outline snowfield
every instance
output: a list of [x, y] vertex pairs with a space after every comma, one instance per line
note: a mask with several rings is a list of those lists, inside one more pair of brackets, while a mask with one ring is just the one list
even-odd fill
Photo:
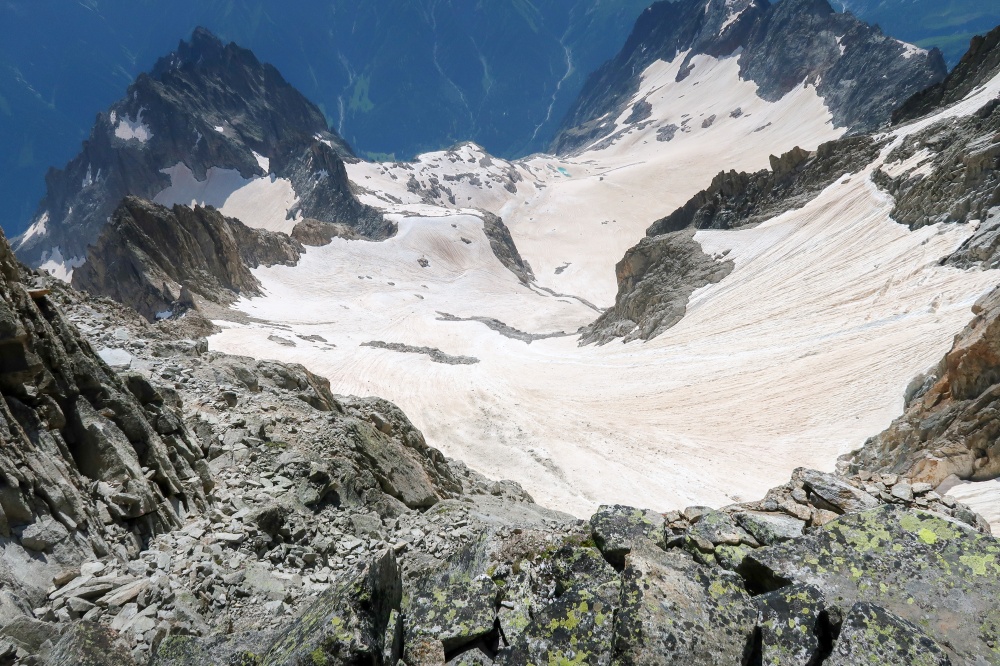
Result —
[[[803, 86], [773, 105], [756, 97], [753, 84], [739, 80], [736, 60], [697, 56], [691, 77], [673, 82], [683, 54], [673, 63], [657, 63], [648, 69], [636, 99], [652, 104], [652, 116], [570, 158], [537, 155], [513, 164], [492, 158], [472, 144], [424, 156], [412, 164], [355, 164], [348, 169], [365, 202], [385, 209], [399, 223], [399, 234], [381, 243], [335, 239], [328, 247], [310, 248], [297, 266], [256, 269], [267, 295], [236, 304], [254, 323], [217, 322], [225, 329], [209, 341], [219, 351], [298, 362], [329, 378], [336, 393], [382, 396], [399, 404], [435, 447], [492, 477], [517, 479], [540, 503], [583, 516], [604, 502], [666, 510], [694, 504], [718, 505], [758, 498], [802, 465], [831, 470], [837, 456], [861, 445], [901, 413], [903, 391], [913, 377], [936, 363], [971, 316], [972, 303], [997, 283], [997, 272], [961, 271], [937, 264], [973, 232], [970, 227], [937, 225], [912, 232], [891, 220], [892, 201], [871, 184], [872, 165], [859, 165], [804, 207], [745, 231], [700, 231], [695, 237], [709, 255], [727, 252], [737, 268], [720, 283], [697, 290], [682, 322], [651, 342], [580, 347], [575, 332], [613, 303], [616, 289], [614, 266], [654, 220], [675, 210], [722, 169], [754, 170], [795, 145], [810, 149], [841, 134], [814, 89]], [[235, 212], [236, 201], [250, 184], [223, 181], [223, 211], [257, 227], [286, 230], [289, 195], [273, 178], [247, 201], [246, 218]], [[492, 254], [477, 208], [501, 214], [538, 281], [525, 287]], [[437, 364], [429, 356], [361, 346], [371, 340], [436, 348], [449, 355], [476, 357], [472, 365]], [[168, 201], [211, 199], [215, 184], [201, 192], [177, 167]], [[565, 334], [527, 342], [481, 319], [495, 319], [526, 334]], [[997, 94], [1000, 79], [973, 95]], [[677, 126], [670, 141], [656, 140], [671, 125]], [[269, 340], [270, 335], [293, 341], [294, 347]]]
[[[171, 185], [162, 191], [154, 198], [155, 202], [168, 207], [178, 204], [190, 206], [199, 205], [212, 205], [224, 215], [238, 218], [248, 226], [289, 233], [298, 220], [288, 215], [288, 211], [296, 205], [297, 196], [290, 181], [273, 175], [244, 179], [237, 170], [213, 168], [208, 169], [205, 181], [198, 181], [191, 170], [181, 162], [172, 167], [162, 171], [171, 178]], [[269, 161], [255, 153], [259, 164], [265, 171], [269, 169]]]

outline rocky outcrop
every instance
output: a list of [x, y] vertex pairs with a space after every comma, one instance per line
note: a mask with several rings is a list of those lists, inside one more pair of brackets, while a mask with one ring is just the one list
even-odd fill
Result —
[[[947, 497], [893, 475], [862, 472], [851, 478], [802, 469], [761, 500], [712, 510], [703, 506], [665, 513], [618, 506], [604, 507], [587, 522], [543, 509], [512, 482], [491, 482], [432, 450], [402, 412], [386, 401], [334, 396], [327, 382], [299, 366], [221, 355], [184, 335], [201, 329], [197, 314], [153, 325], [113, 302], [82, 295], [48, 278], [37, 278], [44, 293], [23, 295], [64, 333], [71, 330], [83, 355], [90, 346], [75, 333], [74, 322], [101, 348], [129, 355], [131, 367], [117, 375], [103, 369], [104, 391], [127, 392], [163, 441], [194, 441], [202, 476], [188, 480], [204, 490], [196, 501], [178, 494], [138, 522], [148, 529], [133, 545], [73, 554], [63, 545], [125, 533], [116, 521], [89, 523], [86, 533], [52, 511], [26, 526], [14, 523], [6, 557], [40, 547], [52, 568], [29, 601], [0, 568], [7, 594], [0, 620], [0, 654], [44, 664], [333, 663], [416, 664], [667, 663], [667, 659], [695, 664], [784, 663], [784, 654], [812, 664], [825, 657], [863, 663], [909, 658], [980, 659], [997, 664], [988, 644], [996, 634], [992, 605], [1000, 573], [990, 562], [998, 547], [981, 518]], [[39, 394], [7, 390], [15, 369], [4, 365], [4, 405], [16, 404], [10, 394], [47, 419]], [[39, 476], [32, 485], [36, 506], [45, 507], [66, 482]], [[125, 409], [97, 403], [106, 435]], [[164, 493], [154, 465], [139, 471], [153, 493]], [[27, 349], [49, 354], [52, 336], [26, 339]], [[56, 447], [45, 464], [68, 467], [71, 458]], [[123, 421], [119, 453], [137, 422]], [[7, 490], [0, 498], [8, 520], [15, 513]], [[122, 503], [143, 488], [129, 481]], [[84, 498], [84, 512], [99, 504], [91, 493]], [[12, 450], [32, 452], [30, 438]], [[177, 470], [184, 456], [168, 455]]]
[[838, 178], [864, 167], [877, 157], [880, 145], [870, 137], [861, 136], [824, 143], [814, 153], [797, 147], [780, 156], [770, 156], [771, 169], [753, 173], [724, 171], [717, 174], [708, 188], [695, 195], [683, 206], [668, 216], [653, 223], [646, 232], [650, 237], [690, 228], [699, 229], [735, 229], [753, 226], [791, 210], [804, 206]]
[[[691, 58], [699, 54], [721, 57], [739, 54], [740, 77], [757, 84], [760, 97], [774, 102], [801, 84], [814, 85], [833, 115], [835, 124], [856, 133], [873, 130], [888, 121], [892, 110], [915, 93], [942, 80], [946, 74], [945, 63], [939, 51], [923, 52], [883, 35], [879, 29], [863, 23], [850, 14], [837, 14], [825, 0], [795, 0], [772, 4], [765, 0], [685, 0], [653, 4], [639, 19], [622, 52], [591, 75], [575, 105], [571, 107], [551, 148], [558, 154], [570, 153], [617, 131], [616, 121], [639, 90], [641, 72], [657, 60], [671, 61], [685, 53], [677, 80], [689, 75]], [[630, 120], [637, 123], [642, 114], [632, 113]]]
[[922, 117], [938, 109], [960, 101], [978, 86], [987, 82], [1000, 72], [1000, 26], [985, 35], [973, 37], [968, 50], [957, 65], [944, 80], [916, 94], [894, 111], [892, 117], [893, 124], [899, 124]]
[[583, 331], [579, 344], [606, 343], [617, 338], [624, 338], [624, 343], [639, 339], [648, 340], [677, 324], [685, 315], [688, 301], [696, 289], [720, 281], [732, 272], [734, 265], [732, 261], [707, 255], [694, 238], [694, 230], [685, 230], [642, 239], [639, 244], [630, 249], [615, 268], [619, 289], [615, 305]]
[[950, 477], [981, 481], [1000, 477], [1000, 423], [996, 416], [1000, 407], [1000, 290], [995, 290], [974, 305], [975, 319], [956, 338], [952, 348], [935, 369], [913, 381], [906, 395], [906, 411], [886, 431], [868, 440], [863, 448], [846, 458], [855, 467], [901, 474], [917, 482], [939, 485]]
[[132, 308], [151, 321], [177, 315], [196, 304], [192, 294], [212, 302], [229, 305], [238, 298], [261, 295], [259, 282], [249, 270], [260, 266], [295, 265], [305, 248], [284, 234], [249, 228], [235, 218], [226, 218], [213, 208], [175, 206], [171, 209], [134, 197], [127, 197], [118, 208], [96, 243], [88, 249], [87, 262], [73, 273], [72, 286], [98, 296], [105, 296]]
[[528, 284], [534, 280], [534, 275], [529, 264], [521, 257], [508, 228], [500, 217], [485, 211], [480, 211], [483, 218], [483, 230], [490, 242], [491, 249], [499, 261], [509, 270], [516, 275], [523, 284]]
[[885, 166], [874, 174], [873, 181], [895, 198], [893, 219], [914, 229], [937, 223], [962, 223], [978, 220], [983, 221], [977, 231], [947, 262], [963, 268], [975, 267], [992, 268], [1000, 262], [1000, 242], [997, 238], [997, 223], [992, 210], [1000, 205], [1000, 101], [992, 100], [970, 116], [942, 121], [910, 136], [888, 155]]
[[581, 344], [605, 343], [617, 338], [650, 340], [677, 324], [684, 317], [690, 296], [698, 288], [722, 281], [733, 269], [733, 262], [705, 254], [694, 237], [694, 231], [700, 229], [736, 229], [750, 227], [805, 205], [836, 180], [868, 164], [877, 157], [882, 146], [870, 136], [847, 138], [823, 144], [814, 153], [797, 147], [780, 156], [771, 156], [771, 169], [752, 173], [730, 171], [718, 173], [708, 188], [698, 193], [683, 206], [649, 226], [646, 238], [629, 250], [616, 267], [618, 290], [615, 305], [582, 332]]
[[[0, 623], [4, 624], [40, 606], [56, 576], [85, 560], [103, 557], [127, 559], [135, 557], [150, 537], [180, 527], [182, 514], [204, 508], [211, 481], [203, 450], [171, 406], [149, 394], [143, 380], [125, 381], [112, 371], [59, 308], [59, 298], [15, 261], [6, 240], [0, 236], [0, 435], [0, 534], [7, 545], [0, 571], [4, 593]], [[92, 599], [109, 590], [109, 581], [92, 580], [84, 599]], [[62, 607], [55, 616], [63, 621], [77, 616], [78, 608]]]
[[205, 181], [211, 168], [236, 171], [243, 180], [271, 176], [290, 180], [298, 203], [286, 213], [346, 225], [373, 239], [393, 234], [395, 227], [374, 210], [359, 203], [352, 192], [343, 161], [354, 159], [348, 146], [329, 129], [322, 112], [285, 81], [274, 67], [259, 62], [252, 53], [233, 44], [226, 45], [201, 28], [175, 52], [160, 60], [149, 74], [139, 75], [122, 100], [100, 115], [80, 154], [63, 169], [48, 172], [47, 191], [29, 230], [14, 242], [19, 256], [33, 266], [56, 256], [82, 259], [124, 197], [131, 195], [152, 200], [172, 183], [165, 171], [181, 164], [189, 169], [196, 180]]

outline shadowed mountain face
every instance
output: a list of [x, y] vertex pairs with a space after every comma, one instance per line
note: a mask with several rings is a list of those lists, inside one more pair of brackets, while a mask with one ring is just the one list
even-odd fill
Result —
[[6, 146], [0, 158], [0, 196], [6, 202], [0, 223], [11, 237], [26, 228], [43, 193], [45, 169], [68, 161], [92, 127], [95, 110], [108, 107], [139, 74], [201, 24], [226, 40], [235, 41], [277, 67], [295, 87], [316, 103], [328, 122], [364, 156], [390, 155], [406, 160], [418, 152], [443, 148], [462, 140], [475, 140], [497, 155], [516, 156], [544, 148], [589, 73], [617, 51], [649, 0], [526, 0], [480, 3], [457, 0], [371, 0], [308, 0], [279, 6], [265, 0], [107, 2], [103, 1], [37, 3], [32, 0], [11, 0], [0, 4], [0, 145]]
[[30, 229], [14, 245], [23, 260], [37, 265], [47, 263], [68, 274], [81, 260], [124, 196], [131, 195], [152, 199], [172, 185], [178, 169], [186, 179], [169, 203], [188, 203], [205, 195], [205, 187], [223, 202], [239, 187], [251, 184], [264, 188], [276, 184], [293, 192], [279, 218], [303, 216], [354, 227], [364, 236], [384, 237], [391, 227], [374, 211], [360, 204], [350, 191], [343, 160], [355, 159], [343, 139], [328, 130], [322, 112], [291, 86], [272, 66], [260, 63], [252, 53], [233, 44], [226, 45], [204, 29], [197, 30], [189, 42], [182, 42], [175, 52], [161, 59], [149, 74], [141, 74], [122, 99], [99, 117], [81, 153], [62, 170], [51, 170], [46, 178], [48, 191]]

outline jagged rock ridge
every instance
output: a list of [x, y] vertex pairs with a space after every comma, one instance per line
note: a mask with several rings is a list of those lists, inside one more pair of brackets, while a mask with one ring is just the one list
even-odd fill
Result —
[[899, 124], [916, 119], [935, 110], [956, 102], [962, 99], [978, 86], [987, 82], [1000, 71], [1000, 26], [987, 34], [973, 37], [968, 50], [957, 65], [943, 81], [917, 93], [893, 112], [892, 119], [893, 124]]
[[14, 242], [19, 256], [34, 266], [48, 259], [69, 266], [85, 257], [88, 244], [93, 243], [123, 197], [133, 195], [152, 200], [172, 183], [165, 170], [183, 164], [196, 181], [206, 181], [212, 168], [237, 172], [240, 179], [283, 178], [290, 182], [297, 198], [286, 214], [345, 224], [366, 237], [381, 238], [393, 233], [393, 226], [374, 210], [359, 203], [351, 191], [343, 161], [354, 159], [348, 146], [329, 129], [321, 111], [290, 86], [272, 66], [260, 63], [250, 52], [232, 44], [225, 45], [204, 29], [197, 29], [189, 42], [181, 42], [177, 51], [159, 61], [150, 74], [141, 74], [129, 88], [126, 97], [98, 116], [93, 130], [79, 155], [62, 170], [51, 170], [47, 177], [48, 191], [29, 230]]
[[99, 296], [106, 296], [132, 308], [150, 320], [172, 316], [195, 304], [192, 293], [216, 303], [229, 305], [239, 297], [260, 296], [260, 284], [249, 269], [277, 264], [294, 265], [305, 248], [284, 234], [249, 228], [234, 218], [226, 218], [213, 208], [174, 206], [172, 210], [135, 197], [126, 197], [102, 231], [99, 240], [88, 249], [87, 263], [73, 272], [72, 286]]
[[[870, 131], [888, 121], [892, 110], [911, 95], [944, 78], [947, 69], [939, 51], [926, 52], [894, 40], [848, 14], [837, 14], [825, 0], [786, 0], [772, 5], [768, 0], [685, 0], [653, 4], [639, 19], [623, 50], [590, 77], [580, 96], [564, 120], [551, 149], [559, 154], [572, 152], [616, 131], [615, 121], [639, 89], [641, 72], [657, 60], [671, 61], [683, 54], [685, 59], [677, 79], [689, 75], [691, 58], [699, 54], [739, 57], [741, 79], [756, 82], [761, 98], [774, 102], [799, 85], [813, 85], [831, 111], [835, 125], [856, 132]], [[638, 104], [627, 122], [637, 122], [643, 118]]]

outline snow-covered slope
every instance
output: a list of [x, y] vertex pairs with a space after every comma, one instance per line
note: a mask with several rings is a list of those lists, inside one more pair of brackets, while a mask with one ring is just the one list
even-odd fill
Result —
[[[675, 81], [682, 58], [650, 65], [630, 106], [647, 99], [650, 114], [572, 157], [537, 156], [514, 163], [502, 162], [470, 143], [405, 164], [353, 164], [347, 168], [363, 202], [380, 207], [400, 226], [397, 236], [380, 243], [341, 240], [306, 252], [298, 266], [256, 270], [267, 296], [238, 303], [255, 324], [228, 323], [210, 342], [217, 349], [303, 363], [330, 378], [336, 392], [384, 395], [402, 406], [435, 446], [491, 475], [516, 478], [542, 503], [583, 514], [600, 502], [614, 502], [663, 508], [758, 496], [800, 464], [831, 469], [836, 458], [881, 430], [901, 411], [903, 390], [914, 376], [937, 361], [969, 317], [972, 303], [998, 281], [996, 273], [939, 266], [972, 232], [974, 225], [930, 225], [914, 232], [890, 219], [894, 202], [871, 182], [871, 174], [905, 135], [949, 116], [970, 114], [1000, 92], [1000, 77], [951, 110], [888, 135], [879, 159], [845, 174], [804, 207], [742, 231], [699, 231], [695, 237], [709, 255], [727, 254], [736, 267], [724, 281], [696, 291], [681, 323], [652, 341], [581, 348], [574, 332], [614, 301], [614, 264], [654, 220], [672, 211], [707, 183], [720, 168], [764, 169], [770, 156], [797, 145], [809, 150], [842, 134], [812, 86], [800, 86], [774, 103], [761, 99], [751, 82], [741, 81], [735, 59], [698, 55], [687, 78]], [[501, 215], [538, 280], [525, 286], [490, 251], [478, 208]]]

